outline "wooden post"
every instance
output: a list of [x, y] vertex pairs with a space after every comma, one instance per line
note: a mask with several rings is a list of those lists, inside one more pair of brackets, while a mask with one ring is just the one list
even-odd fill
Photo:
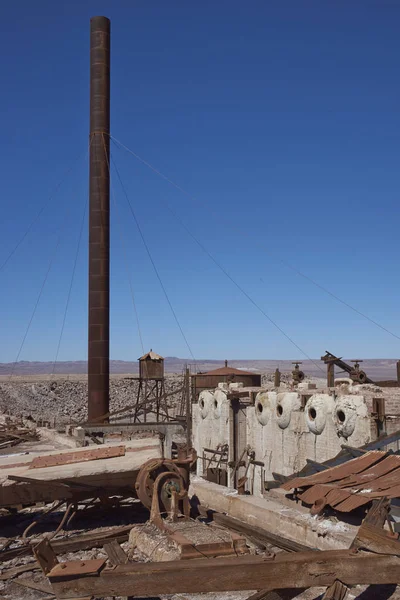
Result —
[[192, 439], [191, 433], [192, 425], [191, 404], [190, 375], [190, 371], [188, 367], [186, 367], [185, 376], [185, 386], [186, 408], [186, 436], [187, 450], [189, 451], [192, 445]]
[[327, 362], [327, 386], [330, 388], [334, 387], [334, 380], [335, 376], [334, 369], [335, 367], [334, 362]]

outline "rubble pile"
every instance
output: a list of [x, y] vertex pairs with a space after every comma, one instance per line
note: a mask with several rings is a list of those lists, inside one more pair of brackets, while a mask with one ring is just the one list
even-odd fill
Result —
[[[88, 394], [86, 378], [52, 378], [46, 377], [29, 381], [29, 379], [11, 379], [0, 381], [0, 411], [6, 414], [32, 418], [36, 421], [42, 420], [61, 425], [73, 422], [80, 422], [85, 420], [87, 416], [87, 400]], [[110, 412], [116, 411], [136, 402], [138, 390], [138, 380], [131, 377], [110, 377]], [[169, 374], [165, 379], [165, 392], [168, 393], [182, 386], [182, 375]], [[172, 413], [178, 409], [182, 398], [182, 392], [178, 392], [167, 399]]]

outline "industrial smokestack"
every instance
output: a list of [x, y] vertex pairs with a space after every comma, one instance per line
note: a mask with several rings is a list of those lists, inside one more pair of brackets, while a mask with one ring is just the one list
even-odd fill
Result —
[[109, 232], [110, 210], [109, 202], [110, 188], [109, 166], [110, 100], [110, 22], [108, 18], [101, 16], [91, 18], [90, 41], [90, 151], [89, 198], [89, 311], [88, 334], [88, 421], [98, 419], [109, 412], [109, 276], [110, 237]]

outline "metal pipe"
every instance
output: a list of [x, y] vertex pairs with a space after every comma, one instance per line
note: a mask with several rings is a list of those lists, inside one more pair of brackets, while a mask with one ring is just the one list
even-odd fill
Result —
[[90, 38], [90, 163], [89, 186], [89, 312], [88, 335], [88, 420], [96, 419], [109, 412], [109, 253], [110, 239], [109, 230], [110, 212], [109, 208], [110, 182], [109, 170], [110, 122], [110, 21], [106, 17], [96, 16], [91, 19]]

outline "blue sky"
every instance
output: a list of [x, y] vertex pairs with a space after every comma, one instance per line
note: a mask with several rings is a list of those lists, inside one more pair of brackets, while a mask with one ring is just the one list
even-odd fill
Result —
[[[399, 357], [400, 341], [363, 319], [281, 264], [287, 262], [400, 336], [398, 261], [398, 156], [400, 124], [398, 63], [400, 3], [393, 1], [225, 1], [197, 3], [171, 0], [61, 3], [42, 0], [34, 3], [23, 0], [3, 5], [0, 38], [2, 64], [2, 183], [0, 237], [0, 264], [72, 164], [72, 171], [6, 267], [0, 273], [0, 362], [15, 361], [59, 234], [61, 242], [19, 360], [54, 360], [87, 196], [89, 18], [100, 13], [112, 20], [112, 134], [191, 194], [189, 199], [122, 150], [113, 147], [113, 156], [175, 310], [196, 358], [303, 358], [300, 352], [265, 319], [201, 250], [169, 212], [167, 204], [251, 297], [309, 356], [318, 357], [326, 350], [348, 357]], [[127, 276], [130, 272], [145, 346], [165, 355], [190, 356], [144, 250], [116, 176], [112, 178], [119, 219], [112, 200], [111, 358], [134, 361], [141, 353]], [[59, 357], [61, 361], [87, 358], [87, 228], [86, 223]], [[122, 249], [121, 238], [126, 239], [126, 255]]]

